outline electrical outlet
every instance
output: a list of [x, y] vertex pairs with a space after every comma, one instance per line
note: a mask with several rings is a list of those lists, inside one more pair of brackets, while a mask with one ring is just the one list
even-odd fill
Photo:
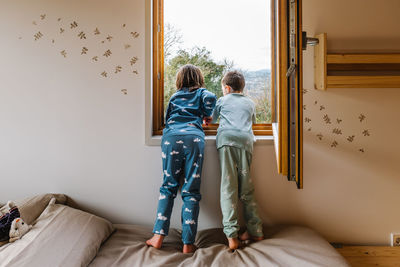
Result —
[[400, 248], [400, 233], [391, 233], [391, 245], [392, 247], [397, 246], [399, 246]]

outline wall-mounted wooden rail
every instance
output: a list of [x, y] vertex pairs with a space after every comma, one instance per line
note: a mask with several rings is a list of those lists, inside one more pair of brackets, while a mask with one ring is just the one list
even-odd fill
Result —
[[314, 75], [315, 89], [324, 90], [330, 88], [400, 88], [400, 53], [327, 53], [327, 34], [323, 33], [316, 36], [320, 42], [315, 46], [314, 55]]

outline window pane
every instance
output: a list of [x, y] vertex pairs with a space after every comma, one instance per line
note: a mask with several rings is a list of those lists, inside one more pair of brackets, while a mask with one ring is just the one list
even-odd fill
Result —
[[231, 69], [242, 70], [246, 80], [245, 94], [252, 98], [257, 108], [257, 123], [271, 123], [271, 87], [270, 82], [271, 56], [270, 45], [271, 41], [270, 26], [270, 0], [204, 0], [200, 1], [186, 0], [164, 0], [164, 103], [166, 107], [171, 95], [176, 91], [175, 84], [175, 75], [180, 66], [190, 63], [200, 67], [205, 77], [206, 88], [215, 93], [218, 97], [222, 96], [220, 83], [224, 73]]

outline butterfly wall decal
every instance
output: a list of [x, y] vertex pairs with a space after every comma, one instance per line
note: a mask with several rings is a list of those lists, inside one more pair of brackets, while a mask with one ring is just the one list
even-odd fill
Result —
[[139, 37], [139, 33], [135, 32], [131, 32], [132, 37], [135, 38]]
[[78, 35], [79, 38], [82, 39], [86, 39], [86, 35], [82, 30]]
[[331, 147], [337, 147], [338, 146], [338, 142], [335, 140], [334, 140], [331, 145]]
[[355, 138], [355, 135], [350, 135], [352, 136], [348, 136], [347, 139], [349, 142], [353, 142]]
[[34, 40], [36, 41], [43, 37], [43, 35], [40, 31], [38, 32], [34, 35]]
[[81, 53], [81, 55], [86, 54], [87, 54], [88, 50], [88, 48], [84, 47], [83, 46]]
[[70, 28], [72, 29], [78, 27], [78, 23], [75, 21], [74, 21], [70, 24]]
[[67, 56], [67, 52], [64, 50], [63, 49], [60, 53], [65, 59]]
[[365, 136], [370, 136], [370, 133], [368, 129], [365, 130], [361, 133]]
[[328, 116], [326, 113], [323, 117], [324, 122], [327, 124], [331, 124], [331, 120], [329, 116]]
[[115, 72], [116, 73], [118, 73], [122, 71], [122, 67], [118, 65], [117, 67], [116, 65]]
[[338, 135], [342, 135], [342, 131], [340, 129], [336, 128], [334, 128], [332, 132], [333, 133]]
[[103, 55], [103, 56], [108, 57], [110, 57], [112, 53], [109, 49], [107, 50], [106, 50], [104, 54]]

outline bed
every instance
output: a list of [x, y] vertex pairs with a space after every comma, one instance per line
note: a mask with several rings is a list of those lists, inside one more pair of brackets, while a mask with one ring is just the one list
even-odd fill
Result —
[[[192, 254], [181, 254], [180, 231], [172, 228], [161, 250], [146, 246], [144, 241], [152, 235], [150, 227], [122, 224], [114, 224], [102, 218], [78, 209], [76, 203], [66, 196], [61, 194], [46, 194], [15, 202], [20, 208], [22, 218], [34, 227], [21, 239], [13, 243], [7, 243], [0, 247], [0, 266], [123, 266], [275, 266], [349, 266], [345, 260], [330, 244], [314, 231], [308, 228], [295, 226], [265, 227], [266, 240], [248, 244], [243, 248], [234, 252], [229, 251], [222, 229], [210, 229], [199, 231], [196, 241], [197, 250]], [[56, 198], [56, 204], [50, 203], [52, 198]]]

